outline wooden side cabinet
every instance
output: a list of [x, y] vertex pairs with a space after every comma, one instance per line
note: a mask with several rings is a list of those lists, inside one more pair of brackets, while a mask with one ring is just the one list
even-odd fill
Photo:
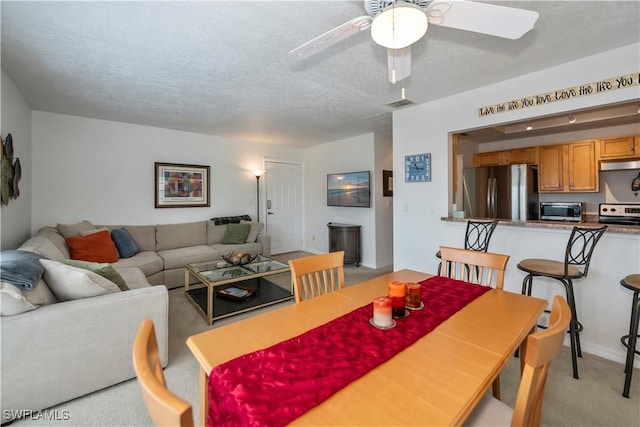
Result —
[[599, 141], [600, 159], [623, 159], [640, 157], [640, 136], [633, 137], [632, 135], [627, 137], [611, 138], [597, 140]]
[[360, 266], [361, 258], [361, 226], [356, 225], [333, 223], [329, 223], [327, 224], [329, 231], [329, 251], [332, 252], [343, 250], [345, 252], [344, 259], [345, 264], [353, 263], [358, 267]]

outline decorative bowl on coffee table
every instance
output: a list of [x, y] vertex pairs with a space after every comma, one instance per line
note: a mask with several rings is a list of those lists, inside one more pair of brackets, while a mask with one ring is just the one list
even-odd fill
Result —
[[242, 265], [247, 264], [253, 261], [257, 258], [258, 254], [253, 254], [238, 252], [232, 252], [221, 256], [225, 261], [234, 266]]

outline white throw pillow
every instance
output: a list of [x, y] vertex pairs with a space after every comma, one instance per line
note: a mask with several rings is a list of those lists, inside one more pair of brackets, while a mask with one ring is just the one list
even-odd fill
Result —
[[13, 285], [4, 282], [0, 282], [0, 315], [5, 316], [9, 316], [19, 314], [33, 310], [43, 305], [51, 304], [57, 302], [56, 299], [49, 289], [44, 281], [40, 280], [32, 291], [25, 291]]
[[101, 276], [90, 271], [67, 265], [57, 261], [41, 259], [40, 261], [45, 268], [44, 277], [45, 280], [59, 301], [65, 301], [91, 297], [121, 291], [116, 284]]
[[247, 223], [251, 224], [251, 228], [247, 237], [246, 242], [249, 243], [255, 242], [258, 236], [262, 230], [264, 226], [264, 223], [260, 222], [255, 222], [243, 220], [241, 220], [241, 223]]

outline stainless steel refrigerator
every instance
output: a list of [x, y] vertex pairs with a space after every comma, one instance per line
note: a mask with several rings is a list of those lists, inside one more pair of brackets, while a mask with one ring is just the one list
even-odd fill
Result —
[[464, 168], [463, 173], [463, 195], [465, 216], [479, 218], [497, 218], [517, 220], [532, 220], [539, 219], [539, 199], [537, 189], [537, 168], [524, 164], [475, 168]]

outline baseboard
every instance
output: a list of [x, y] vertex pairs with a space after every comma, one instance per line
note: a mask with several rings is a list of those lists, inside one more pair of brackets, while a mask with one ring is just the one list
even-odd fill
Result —
[[[615, 362], [619, 363], [624, 365], [626, 361], [626, 349], [621, 347], [618, 351], [610, 348], [599, 346], [590, 345], [581, 341], [581, 347], [584, 353], [586, 353], [606, 359]], [[635, 357], [634, 362], [634, 368], [640, 368], [640, 357]], [[567, 336], [564, 343], [565, 346], [570, 347], [570, 341]]]

